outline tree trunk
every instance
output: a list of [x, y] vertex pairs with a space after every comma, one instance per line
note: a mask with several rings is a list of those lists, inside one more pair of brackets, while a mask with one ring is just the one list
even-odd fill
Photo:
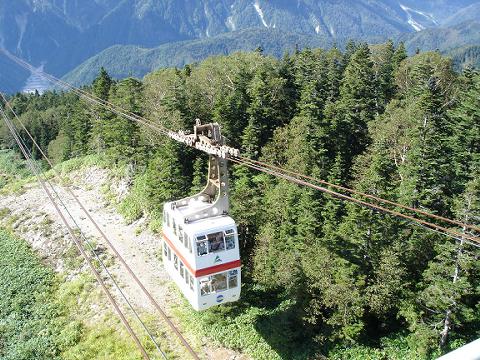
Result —
[[[451, 329], [452, 323], [451, 316], [452, 318], [452, 309], [450, 308], [446, 310], [445, 316], [444, 325], [443, 329], [440, 334], [441, 338], [440, 339], [440, 347], [444, 347], [447, 341], [449, 333]], [[457, 249], [457, 253], [455, 263], [455, 269], [452, 282], [454, 285], [458, 281], [460, 269], [459, 267], [460, 257], [461, 256], [464, 242], [464, 239], [462, 238]], [[467, 231], [464, 227], [463, 232]]]

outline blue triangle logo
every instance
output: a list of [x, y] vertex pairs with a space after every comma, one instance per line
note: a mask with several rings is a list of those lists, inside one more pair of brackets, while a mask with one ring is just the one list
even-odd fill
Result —
[[214, 261], [214, 263], [222, 262], [222, 259], [217, 255]]

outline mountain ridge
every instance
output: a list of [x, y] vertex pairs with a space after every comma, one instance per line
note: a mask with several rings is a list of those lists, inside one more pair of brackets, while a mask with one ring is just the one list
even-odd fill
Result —
[[[346, 0], [319, 2], [312, 0], [299, 0], [295, 2], [287, 0], [123, 0], [87, 0], [77, 1], [55, 0], [0, 0], [0, 47], [5, 49], [38, 67], [44, 65], [45, 71], [61, 77], [97, 54], [114, 45], [133, 45], [150, 48], [173, 42], [211, 38], [224, 34], [247, 30], [278, 30], [297, 34], [322, 37], [332, 42], [348, 38], [361, 39], [369, 42], [388, 37], [394, 37], [404, 33], [438, 26], [450, 16], [480, 2], [475, 0], [459, 0], [452, 2], [441, 0], [356, 0]], [[16, 81], [0, 81], [0, 87], [16, 90], [27, 80], [27, 73]], [[11, 66], [5, 70], [11, 73]]]
[[[278, 30], [245, 30], [240, 32], [223, 34], [214, 38], [202, 39], [165, 44], [155, 48], [145, 48], [129, 45], [125, 46], [116, 45], [105, 50], [88, 60], [64, 76], [63, 80], [78, 86], [90, 83], [97, 75], [102, 66], [115, 78], [123, 78], [129, 76], [140, 78], [149, 72], [162, 67], [182, 67], [187, 64], [197, 62], [213, 55], [226, 55], [236, 51], [250, 51], [261, 47], [265, 54], [281, 57], [285, 51], [294, 51], [296, 47], [328, 47], [336, 45], [342, 48], [349, 39], [343, 39], [336, 41], [320, 36], [310, 36], [299, 34], [286, 34]], [[455, 62], [458, 68], [462, 67], [461, 57], [465, 55], [465, 62], [476, 64], [470, 55], [471, 49], [464, 55], [459, 49], [480, 44], [480, 22], [466, 22], [450, 28], [427, 29], [413, 34], [396, 36], [393, 40], [397, 42], [403, 41], [410, 53], [414, 53], [417, 48], [425, 51], [438, 50], [444, 53], [454, 52]], [[377, 42], [387, 41], [385, 37], [377, 39]], [[352, 39], [362, 41], [364, 39]]]

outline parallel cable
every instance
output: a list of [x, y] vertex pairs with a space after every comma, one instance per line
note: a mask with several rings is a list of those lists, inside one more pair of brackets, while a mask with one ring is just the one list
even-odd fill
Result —
[[112, 103], [97, 96], [72, 85], [52, 75], [36, 69], [30, 64], [3, 49], [0, 49], [0, 53], [4, 53], [8, 58], [29, 71], [35, 72], [49, 81], [53, 84], [59, 85], [64, 88], [71, 90], [83, 98], [86, 99], [95, 104], [106, 107], [107, 109], [120, 116], [122, 116], [130, 120], [138, 122], [156, 131], [168, 136], [169, 130], [162, 126], [154, 123], [134, 113], [127, 111]]
[[[355, 202], [364, 206], [371, 207], [376, 207], [397, 216], [421, 223], [430, 227], [436, 228], [438, 230], [445, 229], [450, 235], [458, 236], [459, 233], [414, 217], [379, 206], [374, 205], [322, 187], [318, 186], [317, 190], [323, 189], [322, 192], [328, 192], [332, 195], [345, 200]], [[409, 208], [404, 205], [395, 203], [385, 199], [358, 192], [358, 193], [376, 200], [394, 205], [412, 211], [441, 220], [447, 221], [467, 228], [480, 229], [473, 225], [462, 223], [456, 220], [447, 219], [434, 214], [413, 208]], [[104, 103], [106, 107], [119, 108], [114, 105], [97, 98], [96, 100], [89, 94], [80, 90], [74, 86], [43, 72], [38, 72], [43, 76], [53, 83], [59, 83], [75, 91], [79, 91], [89, 99], [98, 103]], [[304, 185], [309, 182], [298, 179], [293, 176], [284, 174], [285, 169], [266, 164], [270, 169], [272, 175], [286, 179]], [[163, 134], [169, 136], [168, 129], [151, 124], [149, 120], [134, 114], [123, 115], [132, 120], [137, 121], [151, 128], [158, 131]], [[20, 65], [29, 69], [33, 69], [32, 66], [15, 56], [3, 51], [7, 56]], [[257, 161], [246, 158], [240, 158], [238, 160], [231, 156], [230, 160], [238, 162], [241, 161], [245, 163]], [[354, 192], [356, 191], [342, 186], [344, 191]], [[474, 237], [469, 237], [476, 242], [480, 242], [480, 238]], [[126, 110], [116, 110], [118, 114], [123, 114]], [[251, 163], [248, 167], [255, 168], [255, 164]], [[337, 185], [328, 183], [329, 186], [340, 187]], [[309, 177], [317, 182], [324, 181]], [[265, 165], [257, 164], [265, 170]], [[306, 175], [300, 174], [302, 177], [307, 178]], [[314, 188], [314, 184], [308, 183]], [[282, 170], [271, 170], [275, 168]]]
[[371, 209], [386, 213], [422, 224], [428, 227], [442, 232], [446, 235], [454, 238], [461, 237], [480, 244], [480, 238], [477, 237], [459, 233], [453, 230], [428, 222], [384, 207], [363, 201], [331, 190], [294, 177], [265, 167], [258, 166], [249, 162], [232, 158], [229, 160], [234, 162], [271, 175], [276, 176], [297, 184], [315, 189], [341, 199], [356, 203], [364, 207], [371, 208]]
[[130, 335], [133, 339], [145, 360], [150, 360], [150, 358], [122, 311], [111, 294], [103, 280], [77, 237], [74, 233], [72, 228], [61, 211], [47, 187], [45, 181], [30, 157], [26, 149], [18, 136], [14, 127], [4, 110], [0, 108], [4, 121], [15, 140], [26, 160], [32, 172], [36, 177], [39, 183], [45, 192], [60, 218], [66, 227], [68, 232], [81, 254], [86, 259], [87, 263], [104, 292]]
[[339, 185], [296, 172], [263, 162], [240, 156], [239, 159], [244, 161], [248, 161], [274, 170], [287, 173], [293, 176], [316, 182], [324, 185], [354, 194], [362, 196], [376, 201], [394, 206], [426, 216], [456, 225], [478, 231], [480, 231], [480, 227], [474, 225], [461, 222], [457, 220], [444, 217], [416, 208], [411, 207], [373, 195], [369, 194], [343, 186]]
[[[151, 332], [141, 318], [114, 277], [110, 272], [104, 262], [97, 253], [91, 243], [87, 238], [81, 228], [56, 189], [52, 183], [46, 178], [46, 183], [50, 186], [51, 190], [54, 194], [72, 221], [75, 226], [79, 231], [84, 243], [85, 243], [106, 273], [109, 278], [113, 283], [115, 287], [128, 306], [151, 340], [164, 359], [167, 359], [166, 354], [161, 349]], [[43, 154], [42, 150], [32, 137], [19, 118], [17, 119], [30, 138], [36, 145], [40, 152]], [[17, 131], [17, 135], [27, 152], [29, 157], [33, 159], [33, 155]], [[0, 95], [5, 101], [4, 95], [0, 93]], [[16, 115], [12, 108], [9, 109], [12, 111]], [[48, 157], [47, 160], [49, 162]], [[34, 163], [36, 167], [35, 161]], [[37, 170], [38, 172], [38, 165]]]
[[[129, 274], [134, 280], [156, 309], [161, 315], [164, 320], [179, 339], [184, 346], [194, 359], [200, 359], [196, 353], [167, 315], [161, 308], [157, 302], [143, 284], [138, 277], [120, 254], [101, 228], [93, 218], [90, 213], [72, 190], [67, 187], [66, 189], [70, 195], [74, 198], [76, 202], [83, 212], [94, 226], [98, 232], [105, 241], [115, 256], [122, 264]], [[55, 168], [52, 162], [41, 148], [19, 117], [16, 114], [10, 104], [6, 102], [10, 110], [14, 113], [17, 120], [20, 124], [22, 128], [47, 162], [58, 178], [62, 177]], [[2, 98], [6, 101], [6, 99], [2, 93], [0, 93]]]

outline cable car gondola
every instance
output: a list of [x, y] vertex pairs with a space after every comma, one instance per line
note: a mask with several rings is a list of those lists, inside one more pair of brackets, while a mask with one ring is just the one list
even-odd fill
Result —
[[[164, 267], [195, 310], [204, 310], [223, 303], [236, 301], [240, 298], [241, 282], [241, 267], [237, 227], [234, 220], [228, 214], [228, 182], [227, 161], [225, 157], [211, 154], [209, 158], [208, 181], [206, 186], [199, 194], [176, 201], [164, 203], [163, 220], [163, 247], [162, 252]], [[220, 133], [220, 127], [217, 123], [202, 125], [197, 119], [197, 124], [194, 128], [194, 134], [189, 136], [191, 143], [199, 142], [207, 145], [223, 145], [224, 140]]]

